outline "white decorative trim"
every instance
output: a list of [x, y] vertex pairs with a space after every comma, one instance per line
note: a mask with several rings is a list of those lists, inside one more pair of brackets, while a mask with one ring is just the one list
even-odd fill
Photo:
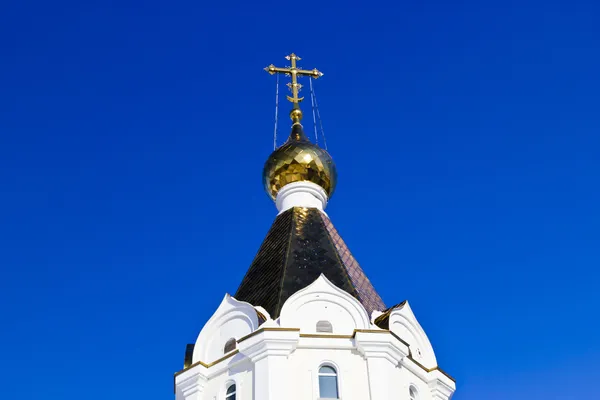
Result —
[[336, 373], [337, 385], [338, 395], [338, 399], [344, 398], [342, 393], [344, 385], [343, 386], [342, 374], [341, 369], [339, 364], [330, 359], [325, 359], [317, 364], [315, 371], [315, 375], [316, 379], [313, 380], [313, 386], [314, 398], [320, 400], [326, 400], [321, 398], [320, 397], [320, 385], [319, 380], [320, 372], [320, 368], [324, 366], [329, 366], [335, 369]]
[[[420, 398], [420, 392], [417, 386], [413, 383], [412, 383], [408, 385], [409, 395], [409, 399], [412, 400], [419, 400]], [[411, 391], [414, 391], [416, 395], [417, 396], [411, 397], [410, 395]]]
[[227, 400], [227, 391], [230, 386], [233, 385], [235, 386], [236, 398], [236, 400], [239, 399], [240, 395], [239, 397], [240, 388], [238, 384], [235, 379], [231, 378], [228, 378], [222, 386], [219, 391], [220, 392], [220, 396], [219, 397], [224, 400]]
[[200, 372], [201, 368], [196, 368], [194, 371], [187, 374], [183, 374], [176, 377], [175, 381], [176, 393], [176, 400], [201, 400], [203, 392], [208, 379], [206, 375]]
[[355, 336], [355, 345], [360, 354], [369, 359], [380, 358], [385, 359], [394, 365], [398, 365], [409, 353], [408, 347], [389, 334], [370, 332], [362, 332], [358, 331]]
[[[433, 368], [438, 365], [433, 348], [427, 336], [415, 316], [407, 300], [406, 303], [401, 307], [392, 311], [389, 318], [389, 329], [395, 334], [408, 343], [409, 343], [413, 358], [422, 365], [428, 368]], [[410, 337], [407, 337], [406, 331], [408, 331]]]
[[358, 331], [355, 335], [355, 344], [358, 351], [366, 361], [368, 382], [371, 399], [376, 400], [392, 399], [394, 372], [399, 364], [409, 353], [408, 346], [398, 340], [390, 334], [386, 332], [376, 332], [378, 331], [365, 332]]
[[238, 347], [241, 356], [245, 356], [253, 365], [253, 398], [264, 400], [275, 400], [290, 397], [285, 395], [289, 390], [292, 376], [296, 377], [289, 368], [289, 357], [296, 349], [299, 339], [299, 331], [295, 329], [273, 328], [265, 328], [241, 340]]
[[[205, 325], [201, 331], [196, 341], [192, 359], [193, 363], [200, 361], [207, 363], [213, 362], [223, 356], [222, 350], [226, 341], [232, 338], [238, 339], [255, 331], [258, 327], [258, 319], [255, 308], [251, 304], [239, 301], [227, 294], [226, 294], [221, 303], [213, 315]], [[235, 332], [231, 332], [231, 328], [227, 328], [225, 332], [230, 331], [225, 338], [223, 329], [229, 322], [235, 320], [241, 321], [244, 323], [236, 325]], [[245, 328], [239, 329], [240, 325]]]
[[413, 374], [424, 382], [428, 382], [430, 379], [430, 373], [425, 370], [421, 367], [417, 365], [414, 361], [407, 357], [404, 357], [400, 363], [401, 366], [405, 368]]
[[239, 352], [248, 358], [251, 362], [255, 363], [268, 356], [288, 356], [295, 350], [299, 341], [299, 331], [295, 330], [264, 330], [242, 341], [238, 346]]
[[[307, 328], [306, 333], [316, 332], [316, 324], [318, 320], [325, 318], [333, 325], [333, 334], [352, 334], [355, 329], [370, 329], [370, 320], [367, 312], [360, 302], [352, 296], [332, 283], [322, 273], [315, 281], [305, 288], [297, 292], [287, 299], [282, 308], [279, 320], [280, 326], [285, 327], [294, 327], [301, 328], [311, 326]], [[301, 317], [300, 309], [315, 302], [337, 306], [339, 309], [345, 311], [344, 315], [348, 315], [351, 318], [353, 327], [346, 327], [347, 332], [339, 329], [339, 321], [322, 315], [320, 316], [314, 315], [314, 321]]]
[[255, 309], [265, 316], [266, 320], [265, 322], [269, 321], [273, 320], [272, 319], [268, 311], [261, 306], [254, 306]]
[[293, 207], [297, 207], [316, 208], [323, 212], [327, 204], [328, 200], [327, 194], [321, 186], [309, 181], [299, 181], [290, 183], [281, 188], [276, 197], [276, 206], [280, 214]]
[[445, 375], [436, 370], [431, 371], [431, 380], [427, 383], [431, 391], [432, 397], [435, 400], [449, 400], [452, 396], [456, 388], [455, 383]]
[[376, 325], [374, 321], [380, 316], [384, 313], [383, 312], [378, 310], [373, 310], [371, 314], [371, 322], [372, 328], [370, 329], [381, 329]]

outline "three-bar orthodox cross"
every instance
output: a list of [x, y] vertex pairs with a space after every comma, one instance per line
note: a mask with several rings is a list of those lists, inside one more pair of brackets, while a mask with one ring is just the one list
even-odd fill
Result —
[[309, 76], [316, 79], [322, 76], [324, 74], [316, 69], [310, 70], [304, 70], [299, 68], [295, 62], [302, 59], [293, 53], [285, 57], [286, 59], [291, 61], [291, 67], [283, 68], [276, 67], [272, 64], [265, 68], [266, 71], [273, 75], [277, 73], [282, 73], [288, 76], [291, 76], [291, 83], [286, 84], [292, 93], [292, 96], [287, 96], [288, 100], [293, 103], [293, 109], [299, 109], [299, 104], [303, 99], [303, 97], [299, 97], [299, 92], [302, 87], [297, 80], [298, 76]]

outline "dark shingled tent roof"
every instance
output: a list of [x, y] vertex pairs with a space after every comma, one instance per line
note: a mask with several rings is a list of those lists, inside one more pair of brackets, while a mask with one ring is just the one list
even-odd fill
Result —
[[374, 309], [382, 311], [386, 309], [385, 305], [327, 216], [317, 209], [294, 207], [278, 215], [236, 293], [235, 298], [266, 309], [274, 319], [279, 317], [283, 305], [290, 296], [314, 282], [322, 273], [334, 284], [360, 301], [370, 315]]

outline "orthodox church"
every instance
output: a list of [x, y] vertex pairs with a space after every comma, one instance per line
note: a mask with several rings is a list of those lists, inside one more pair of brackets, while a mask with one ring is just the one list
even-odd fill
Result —
[[220, 305], [201, 330], [195, 343], [186, 347], [183, 369], [175, 374], [176, 400], [319, 400], [332, 399], [355, 400], [449, 400], [455, 390], [455, 380], [438, 367], [432, 346], [406, 300], [391, 307], [387, 307], [346, 245], [324, 210], [335, 189], [337, 172], [333, 160], [327, 151], [310, 142], [302, 128], [298, 77], [318, 78], [323, 74], [317, 70], [304, 70], [297, 67], [298, 56], [292, 54], [286, 58], [292, 63], [289, 68], [267, 67], [269, 73], [291, 76], [291, 133], [287, 141], [270, 155], [264, 167], [263, 178], [266, 191], [275, 202], [278, 214], [234, 296], [225, 295]]

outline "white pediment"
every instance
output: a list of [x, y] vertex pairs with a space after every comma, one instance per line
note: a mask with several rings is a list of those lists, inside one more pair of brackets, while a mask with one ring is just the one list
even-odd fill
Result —
[[283, 305], [280, 317], [280, 326], [288, 328], [300, 328], [301, 333], [318, 333], [317, 326], [326, 326], [325, 322], [330, 322], [333, 334], [352, 334], [355, 329], [370, 329], [370, 321], [366, 310], [358, 300], [343, 290], [332, 284], [322, 273], [312, 284], [292, 295]]

